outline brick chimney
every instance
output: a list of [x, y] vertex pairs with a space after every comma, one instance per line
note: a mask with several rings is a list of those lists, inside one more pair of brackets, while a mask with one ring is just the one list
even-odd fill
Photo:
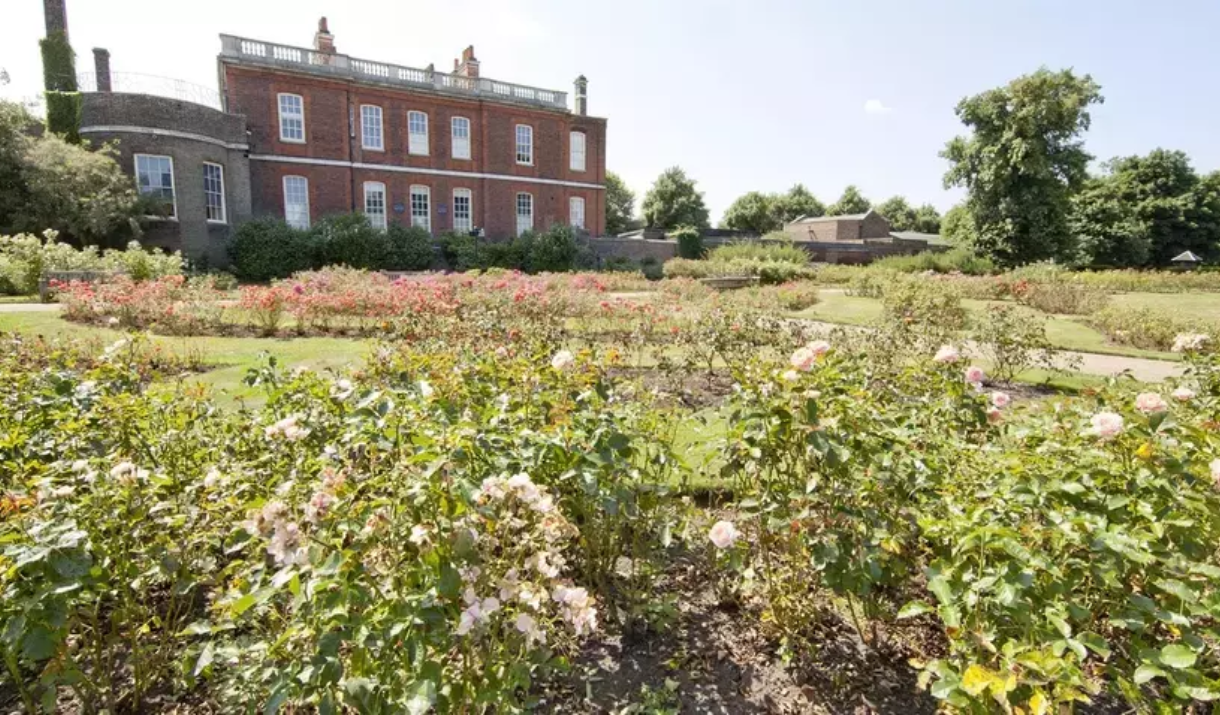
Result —
[[462, 51], [461, 61], [455, 59], [454, 64], [454, 74], [471, 78], [479, 78], [479, 61], [475, 58], [473, 44]]
[[66, 38], [68, 32], [66, 12], [65, 0], [44, 0], [44, 8], [46, 32], [46, 36], [50, 37], [57, 33], [62, 32]]
[[93, 48], [95, 69], [96, 85], [96, 92], [112, 92], [110, 66], [110, 55], [107, 49], [101, 48]]
[[582, 75], [575, 80], [575, 91], [574, 96], [575, 100], [575, 113], [580, 116], [587, 116], [587, 88], [588, 80]]
[[314, 46], [316, 51], [323, 54], [334, 55], [336, 51], [334, 44], [334, 36], [329, 31], [326, 17], [320, 17], [318, 24], [318, 28], [314, 38]]

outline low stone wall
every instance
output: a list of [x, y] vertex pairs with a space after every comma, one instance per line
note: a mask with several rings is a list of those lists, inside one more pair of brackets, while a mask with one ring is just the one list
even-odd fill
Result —
[[[895, 255], [909, 255], [926, 251], [942, 251], [949, 250], [944, 246], [928, 245], [920, 241], [905, 241], [896, 238], [892, 241], [862, 243], [797, 241], [793, 243], [807, 251], [814, 262], [849, 264], [867, 264], [879, 258]], [[600, 259], [623, 258], [636, 262], [649, 258], [662, 263], [677, 256], [677, 241], [634, 238], [592, 238], [587, 242]], [[703, 246], [710, 248], [736, 242], [733, 238], [705, 238]]]

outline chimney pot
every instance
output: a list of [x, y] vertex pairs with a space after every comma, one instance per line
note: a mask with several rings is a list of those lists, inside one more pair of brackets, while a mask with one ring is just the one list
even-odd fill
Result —
[[575, 79], [575, 113], [580, 116], [587, 116], [587, 87], [588, 81], [582, 74]]
[[479, 61], [475, 58], [473, 44], [462, 50], [460, 61], [455, 58], [455, 66], [454, 73], [458, 75], [473, 78], [479, 78]]
[[321, 17], [318, 23], [318, 29], [315, 35], [314, 42], [315, 50], [320, 53], [332, 55], [336, 52], [334, 44], [334, 36], [329, 32], [327, 18]]
[[110, 65], [110, 55], [107, 49], [101, 48], [93, 48], [97, 92], [112, 92]]

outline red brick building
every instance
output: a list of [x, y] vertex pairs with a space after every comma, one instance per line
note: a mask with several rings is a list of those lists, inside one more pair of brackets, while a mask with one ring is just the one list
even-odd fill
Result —
[[482, 228], [488, 237], [508, 237], [528, 229], [543, 230], [556, 223], [573, 224], [596, 236], [605, 231], [605, 119], [588, 116], [585, 78], [577, 78], [573, 110], [568, 109], [566, 93], [481, 78], [473, 47], [467, 48], [451, 73], [372, 62], [337, 53], [323, 17], [311, 50], [224, 35], [218, 64], [224, 111], [245, 115], [249, 132], [250, 179], [253, 215], [276, 215], [302, 227], [329, 213], [364, 211], [375, 225], [397, 222], [424, 226], [434, 234]]

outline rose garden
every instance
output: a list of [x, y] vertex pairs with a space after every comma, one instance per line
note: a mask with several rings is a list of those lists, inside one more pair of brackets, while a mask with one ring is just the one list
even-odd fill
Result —
[[[860, 707], [907, 712], [1208, 712], [1220, 692], [1220, 368], [1211, 320], [1120, 307], [1134, 295], [1210, 301], [1210, 274], [1064, 273], [1040, 269], [981, 277], [806, 266], [789, 282], [716, 293], [690, 277], [648, 281], [638, 274], [479, 272], [403, 276], [332, 267], [236, 289], [209, 276], [184, 277], [172, 264], [103, 281], [56, 284], [59, 311], [4, 313], [0, 374], [0, 702], [13, 708], [91, 712], [584, 712], [839, 712]], [[1079, 373], [1068, 350], [1083, 338], [1051, 330], [1056, 321], [1089, 331], [1113, 353], [1173, 358], [1174, 376], [1161, 382]], [[876, 307], [865, 318], [825, 312], [845, 304]]]

